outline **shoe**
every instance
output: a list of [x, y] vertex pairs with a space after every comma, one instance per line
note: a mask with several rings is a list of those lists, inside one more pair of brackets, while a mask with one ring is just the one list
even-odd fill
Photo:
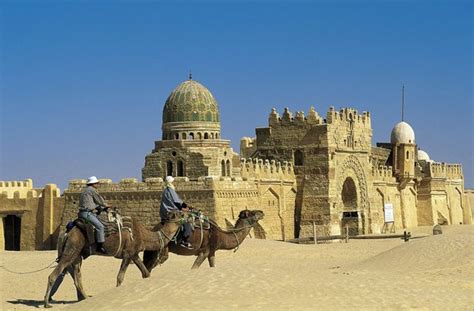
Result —
[[188, 242], [184, 241], [181, 241], [180, 246], [184, 248], [191, 249], [189, 250], [193, 249], [192, 244]]
[[99, 253], [103, 254], [107, 254], [107, 252], [103, 247], [102, 243], [97, 243], [97, 245], [96, 252]]

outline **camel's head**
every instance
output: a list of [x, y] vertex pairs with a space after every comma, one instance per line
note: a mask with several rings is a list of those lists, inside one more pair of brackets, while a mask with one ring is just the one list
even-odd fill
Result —
[[181, 211], [177, 210], [173, 210], [173, 211], [168, 212], [168, 216], [169, 218], [168, 222], [178, 222], [185, 217], [185, 213]]
[[256, 223], [260, 220], [263, 219], [264, 215], [263, 211], [259, 210], [244, 210], [239, 213], [239, 219], [248, 221], [252, 225]]

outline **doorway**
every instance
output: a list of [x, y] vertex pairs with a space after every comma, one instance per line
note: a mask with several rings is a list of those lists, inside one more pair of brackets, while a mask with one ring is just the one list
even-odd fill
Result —
[[21, 222], [21, 218], [16, 215], [8, 215], [5, 217], [3, 217], [4, 236], [5, 240], [5, 250], [19, 251], [20, 249]]

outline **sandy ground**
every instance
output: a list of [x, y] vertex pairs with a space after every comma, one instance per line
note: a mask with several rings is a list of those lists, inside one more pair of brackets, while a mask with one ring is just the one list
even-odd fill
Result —
[[[84, 286], [90, 298], [81, 302], [76, 301], [75, 292], [71, 278], [67, 277], [55, 297], [58, 301], [53, 308], [68, 308], [74, 310], [195, 310], [199, 309], [214, 310], [246, 309], [251, 310], [341, 310], [474, 310], [474, 226], [452, 226], [443, 228], [445, 234], [412, 240], [406, 243], [398, 239], [370, 240], [350, 240], [348, 244], [340, 243], [309, 245], [299, 245], [273, 241], [247, 239], [237, 252], [219, 251], [216, 258], [216, 268], [209, 268], [206, 261], [199, 270], [189, 270], [195, 257], [182, 257], [171, 255], [168, 262], [154, 270], [150, 279], [141, 279], [141, 274], [135, 266], [130, 266], [123, 285], [119, 288], [114, 287], [120, 261], [112, 258], [92, 257], [83, 263], [83, 276]], [[8, 310], [42, 308], [42, 301], [50, 269], [32, 274], [16, 275], [0, 269], [2, 309]], [[45, 267], [54, 260], [56, 253], [52, 251], [37, 252], [0, 252], [0, 263], [3, 267], [17, 271], [29, 271]]]

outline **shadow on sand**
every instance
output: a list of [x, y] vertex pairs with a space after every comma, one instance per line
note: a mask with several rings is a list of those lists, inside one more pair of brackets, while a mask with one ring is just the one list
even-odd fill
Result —
[[[15, 305], [22, 305], [39, 308], [43, 308], [44, 302], [44, 300], [37, 300], [21, 299], [17, 299], [15, 300], [11, 300], [7, 301], [7, 303]], [[57, 300], [51, 300], [50, 303], [53, 304], [71, 304], [79, 302], [76, 300], [71, 301]]]

